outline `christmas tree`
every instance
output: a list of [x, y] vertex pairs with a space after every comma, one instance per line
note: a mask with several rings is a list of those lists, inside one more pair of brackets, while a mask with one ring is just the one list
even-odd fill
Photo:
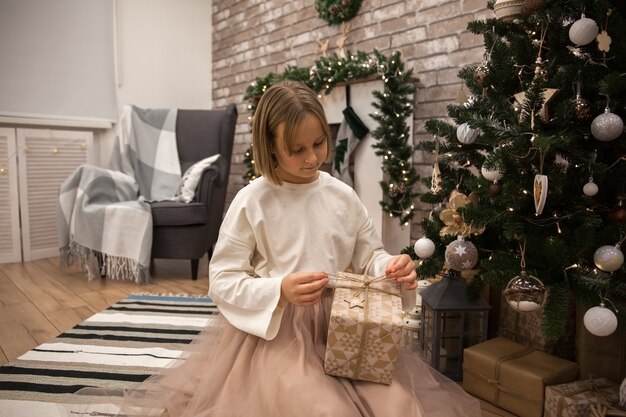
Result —
[[626, 326], [626, 271], [621, 247], [626, 239], [626, 136], [623, 123], [626, 112], [626, 4], [621, 0], [531, 0], [502, 2], [498, 0], [487, 5], [495, 11], [495, 18], [470, 22], [467, 29], [484, 39], [485, 52], [482, 64], [464, 67], [459, 72], [465, 96], [461, 102], [448, 106], [449, 120], [428, 120], [426, 130], [433, 135], [433, 140], [421, 142], [418, 148], [434, 156], [433, 175], [422, 180], [427, 190], [418, 196], [433, 209], [430, 216], [421, 223], [426, 242], [434, 241], [436, 249], [432, 256], [420, 254], [417, 246], [405, 249], [417, 259], [421, 255], [418, 272], [423, 277], [433, 276], [447, 266], [445, 248], [460, 236], [478, 249], [477, 275], [470, 284], [470, 295], [476, 296], [484, 285], [503, 289], [507, 300], [520, 311], [524, 310], [519, 300], [543, 306], [542, 331], [546, 340], [555, 340], [563, 333], [572, 300], [607, 312], [609, 328], [616, 320]]

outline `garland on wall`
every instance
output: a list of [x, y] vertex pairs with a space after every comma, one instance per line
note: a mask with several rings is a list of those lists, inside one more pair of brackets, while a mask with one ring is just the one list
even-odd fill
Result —
[[[376, 110], [370, 116], [378, 123], [378, 127], [370, 133], [376, 140], [373, 146], [375, 154], [382, 157], [383, 180], [379, 182], [383, 192], [382, 209], [391, 217], [398, 218], [401, 225], [408, 225], [416, 210], [413, 201], [417, 194], [412, 190], [419, 178], [410, 160], [414, 149], [409, 127], [405, 119], [413, 113], [413, 94], [415, 90], [412, 77], [412, 70], [405, 70], [400, 52], [396, 52], [388, 57], [375, 50], [372, 55], [358, 50], [355, 54], [347, 53], [345, 58], [335, 55], [319, 57], [311, 68], [289, 66], [280, 74], [270, 73], [263, 77], [257, 77], [246, 89], [244, 99], [248, 101], [251, 121], [261, 96], [268, 87], [277, 82], [286, 79], [304, 82], [321, 97], [330, 93], [335, 86], [361, 79], [376, 79], [380, 77], [384, 83], [384, 91], [374, 91], [372, 105]], [[253, 154], [251, 146], [245, 153], [244, 162], [248, 168], [243, 178], [249, 182], [255, 178]]]
[[361, 0], [315, 0], [315, 7], [319, 17], [324, 20], [330, 25], [337, 25], [349, 21], [357, 15], [361, 5]]

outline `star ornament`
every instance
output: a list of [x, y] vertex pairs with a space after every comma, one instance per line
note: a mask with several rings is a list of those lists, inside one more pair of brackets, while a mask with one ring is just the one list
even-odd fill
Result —
[[346, 302], [349, 304], [349, 308], [351, 309], [355, 307], [364, 308], [364, 306], [365, 298], [356, 296], [354, 296], [349, 299], [344, 299], [344, 302]]
[[454, 253], [459, 256], [462, 256], [466, 254], [467, 252], [466, 248], [463, 246], [456, 246], [454, 249]]
[[[553, 88], [547, 88], [543, 90], [543, 103], [541, 108], [538, 114], [544, 121], [548, 121], [548, 104], [558, 92], [560, 90]], [[527, 102], [526, 97], [526, 92], [521, 92], [514, 95], [515, 100], [518, 105], [523, 109]], [[520, 115], [520, 119], [526, 114], [523, 110]]]

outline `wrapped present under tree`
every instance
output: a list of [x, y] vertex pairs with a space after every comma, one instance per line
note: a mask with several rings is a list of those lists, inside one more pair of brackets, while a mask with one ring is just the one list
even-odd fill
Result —
[[547, 386], [545, 392], [544, 417], [584, 417], [588, 416], [592, 405], [599, 404], [608, 407], [618, 402], [619, 396], [619, 385], [606, 378], [598, 378], [596, 379], [581, 380], [569, 383]]
[[544, 392], [546, 386], [574, 381], [578, 375], [578, 365], [573, 362], [563, 359], [501, 337], [497, 337], [465, 349], [463, 367], [463, 388], [468, 392], [495, 405], [521, 417], [541, 417], [544, 409]]

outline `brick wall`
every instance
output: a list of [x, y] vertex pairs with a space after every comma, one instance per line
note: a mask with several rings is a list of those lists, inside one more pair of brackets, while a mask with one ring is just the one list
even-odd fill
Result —
[[[246, 87], [256, 78], [272, 72], [281, 73], [287, 65], [311, 66], [317, 57], [318, 40], [329, 40], [328, 53], [336, 52], [340, 30], [339, 26], [330, 26], [317, 16], [313, 0], [213, 0], [213, 108], [221, 108], [230, 103], [236, 103], [239, 112], [229, 190], [229, 200], [244, 184], [242, 176], [245, 172], [244, 153], [251, 141], [248, 105], [243, 99]], [[407, 68], [412, 68], [414, 76], [418, 78], [415, 113], [414, 142], [432, 138], [423, 129], [424, 122], [431, 118], [447, 117], [446, 106], [455, 100], [462, 85], [457, 78], [457, 72], [463, 65], [480, 63], [484, 51], [481, 37], [469, 33], [466, 28], [469, 21], [493, 16], [493, 12], [487, 9], [485, 0], [364, 0], [358, 15], [350, 21], [351, 29], [344, 48], [352, 51], [361, 50], [370, 53], [375, 49], [387, 55], [397, 50], [401, 51]], [[419, 174], [425, 176], [430, 175], [431, 167], [429, 157], [416, 153], [414, 160]], [[413, 221], [412, 236], [419, 236], [419, 215]]]

